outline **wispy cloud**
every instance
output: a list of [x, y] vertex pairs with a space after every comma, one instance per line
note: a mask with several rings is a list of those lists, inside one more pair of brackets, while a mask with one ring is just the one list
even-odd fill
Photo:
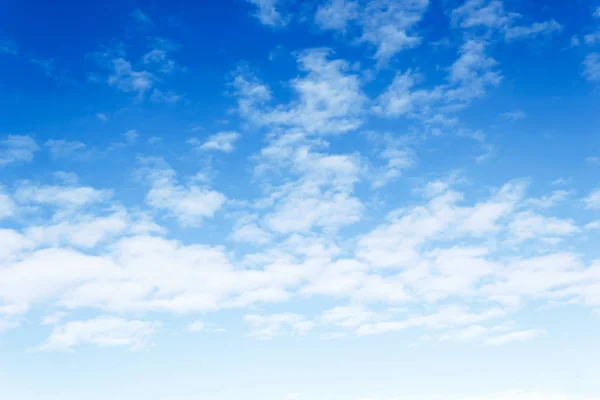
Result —
[[0, 167], [15, 163], [29, 162], [33, 160], [34, 155], [39, 149], [33, 137], [25, 135], [10, 135], [4, 139], [0, 140]]

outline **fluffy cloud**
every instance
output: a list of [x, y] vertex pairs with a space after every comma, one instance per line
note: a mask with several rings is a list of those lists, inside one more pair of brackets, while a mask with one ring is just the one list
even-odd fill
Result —
[[235, 142], [241, 137], [237, 132], [229, 131], [223, 131], [209, 137], [203, 142], [201, 142], [196, 139], [192, 139], [188, 140], [188, 143], [193, 145], [197, 150], [202, 151], [220, 151], [228, 153], [233, 151]]
[[540, 22], [536, 22], [530, 25], [517, 25], [517, 21], [522, 17], [519, 13], [506, 11], [503, 2], [499, 0], [468, 0], [462, 5], [451, 12], [451, 17], [454, 24], [466, 29], [473, 28], [483, 28], [493, 31], [497, 31], [502, 33], [506, 40], [512, 40], [533, 37], [542, 34], [550, 34], [562, 31], [562, 26], [554, 20]]
[[249, 3], [256, 7], [256, 11], [255, 15], [260, 21], [264, 25], [276, 27], [281, 26], [285, 26], [288, 22], [287, 18], [284, 18], [281, 14], [277, 9], [277, 7], [279, 0], [245, 0]]
[[322, 29], [339, 31], [345, 33], [349, 22], [355, 22], [363, 33], [355, 39], [359, 42], [368, 43], [377, 48], [373, 57], [379, 66], [387, 64], [391, 58], [401, 51], [418, 46], [421, 42], [421, 37], [413, 32], [415, 27], [423, 16], [429, 5], [429, 0], [403, 1], [375, 0], [363, 3], [354, 1], [332, 0], [318, 7], [315, 17], [315, 23]]
[[210, 218], [217, 212], [226, 201], [226, 197], [222, 193], [212, 190], [205, 186], [192, 183], [185, 185], [179, 184], [176, 179], [176, 172], [162, 160], [146, 160], [147, 167], [142, 168], [140, 172], [149, 184], [150, 189], [146, 197], [147, 203], [155, 209], [165, 211], [176, 219], [184, 226], [199, 226], [205, 218]]

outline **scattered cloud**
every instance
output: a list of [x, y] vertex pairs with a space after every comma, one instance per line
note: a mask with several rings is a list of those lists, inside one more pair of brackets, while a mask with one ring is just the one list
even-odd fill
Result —
[[585, 56], [583, 63], [584, 68], [583, 72], [583, 76], [589, 81], [594, 82], [600, 81], [600, 53], [591, 53]]
[[501, 32], [506, 40], [510, 40], [523, 39], [560, 32], [563, 28], [557, 21], [551, 20], [540, 22], [536, 22], [530, 25], [517, 25], [518, 20], [523, 17], [518, 13], [505, 10], [503, 2], [499, 0], [469, 0], [451, 12], [451, 18], [454, 25], [459, 26], [465, 29], [471, 29], [484, 28], [491, 32]]
[[148, 322], [136, 320], [128, 320], [120, 317], [102, 316], [93, 319], [80, 321], [70, 321], [55, 327], [49, 337], [38, 348], [42, 351], [70, 351], [79, 346], [86, 345], [101, 347], [125, 347], [131, 350], [144, 350], [152, 345], [151, 337], [156, 333], [160, 326], [158, 322]]
[[502, 345], [514, 342], [521, 342], [531, 340], [544, 334], [545, 332], [542, 330], [537, 330], [533, 329], [533, 330], [520, 331], [512, 332], [505, 334], [491, 337], [485, 340], [485, 344], [490, 345]]
[[298, 334], [304, 334], [315, 327], [314, 323], [297, 314], [289, 313], [283, 313], [281, 314], [274, 314], [265, 316], [256, 314], [248, 314], [244, 316], [244, 321], [251, 325], [252, 329], [252, 335], [264, 340], [273, 338], [287, 332]]
[[13, 40], [9, 39], [0, 39], [0, 53], [2, 53], [12, 55], [17, 55], [18, 53], [18, 49], [16, 44]]
[[206, 141], [202, 142], [197, 139], [191, 139], [187, 142], [192, 145], [196, 149], [200, 151], [219, 151], [229, 153], [233, 151], [235, 142], [239, 140], [240, 136], [237, 132], [231, 131], [223, 131], [209, 137]]
[[153, 22], [151, 18], [145, 13], [139, 9], [135, 9], [130, 15], [135, 21], [142, 25], [148, 26], [152, 26]]
[[593, 190], [584, 200], [584, 201], [586, 208], [594, 210], [599, 210], [600, 208], [600, 188]]
[[10, 135], [3, 139], [0, 140], [0, 167], [11, 164], [15, 164], [27, 162], [32, 162], [34, 155], [39, 149], [33, 137], [25, 135]]
[[507, 112], [500, 115], [500, 117], [510, 122], [515, 122], [526, 118], [527, 116], [525, 112], [519, 110], [515, 110], [513, 111]]
[[49, 151], [51, 156], [56, 159], [63, 158], [84, 158], [90, 154], [85, 144], [81, 142], [77, 141], [70, 141], [62, 139], [52, 139], [46, 142], [45, 146]]
[[144, 165], [140, 172], [151, 187], [146, 197], [146, 201], [153, 209], [165, 211], [169, 215], [177, 219], [182, 226], [199, 226], [204, 219], [212, 217], [225, 203], [227, 199], [222, 193], [212, 190], [208, 187], [191, 183], [186, 185], [178, 183], [176, 177], [176, 172], [162, 160], [142, 160]]
[[256, 8], [255, 17], [264, 25], [275, 27], [279, 27], [286, 26], [289, 22], [288, 18], [283, 16], [277, 8], [278, 4], [281, 0], [245, 0]]

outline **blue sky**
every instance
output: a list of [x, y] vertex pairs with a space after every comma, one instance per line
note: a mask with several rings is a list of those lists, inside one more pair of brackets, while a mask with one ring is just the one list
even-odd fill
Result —
[[255, 400], [599, 400], [600, 312], [600, 204], [598, 112], [600, 80], [600, 3], [595, 1], [453, 0], [339, 0], [107, 1], [103, 3], [60, 1], [5, 1], [0, 7], [0, 397], [15, 399], [56, 399]]

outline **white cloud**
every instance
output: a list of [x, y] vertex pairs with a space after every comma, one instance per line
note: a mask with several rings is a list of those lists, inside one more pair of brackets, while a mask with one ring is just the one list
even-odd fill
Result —
[[260, 21], [264, 25], [276, 27], [283, 26], [287, 25], [288, 19], [283, 17], [277, 9], [277, 7], [279, 0], [245, 0], [257, 8], [255, 15]]
[[564, 201], [574, 192], [567, 190], [555, 190], [549, 195], [545, 195], [538, 199], [529, 199], [528, 203], [535, 207], [540, 207], [538, 208], [546, 209], [551, 208]]
[[161, 103], [173, 104], [181, 100], [183, 96], [175, 92], [171, 91], [164, 92], [154, 87], [150, 96], [150, 101]]
[[78, 321], [70, 321], [64, 324], [56, 326], [49, 337], [38, 348], [42, 351], [68, 351], [76, 347], [84, 345], [91, 345], [101, 347], [126, 347], [132, 350], [143, 350], [152, 345], [151, 337], [155, 334], [160, 326], [158, 322], [148, 322], [136, 320], [128, 320], [120, 317], [102, 316], [93, 319]]
[[99, 190], [91, 187], [81, 186], [73, 186], [41, 185], [26, 181], [19, 184], [15, 193], [15, 197], [20, 203], [46, 205], [68, 209], [73, 209], [83, 207], [95, 203], [107, 201], [112, 196], [112, 192], [108, 190]]
[[228, 153], [233, 151], [235, 142], [240, 139], [240, 135], [236, 132], [230, 131], [223, 131], [209, 137], [203, 142], [198, 141], [197, 139], [191, 139], [187, 142], [191, 144], [197, 149], [203, 151], [220, 151]]
[[567, 219], [562, 219], [555, 217], [548, 217], [529, 211], [524, 211], [515, 215], [509, 226], [511, 240], [518, 243], [527, 240], [549, 238], [559, 238], [573, 234], [579, 231], [573, 220]]
[[507, 344], [513, 342], [521, 342], [533, 339], [542, 335], [545, 333], [543, 330], [537, 330], [533, 329], [531, 330], [511, 332], [506, 334], [490, 337], [485, 340], [485, 344], [490, 345], [502, 345]]
[[390, 134], [379, 134], [381, 135], [371, 134], [371, 138], [381, 149], [378, 153], [378, 158], [384, 162], [383, 166], [375, 169], [372, 173], [371, 179], [373, 187], [379, 188], [401, 176], [403, 172], [416, 164], [416, 156], [414, 150], [408, 146], [407, 141]]
[[513, 110], [515, 111], [511, 111], [501, 114], [500, 117], [511, 122], [515, 122], [523, 119], [527, 116], [525, 112], [518, 110]]
[[8, 318], [0, 317], [0, 333], [2, 333], [10, 329], [12, 329], [16, 328], [20, 326], [20, 322], [12, 320]]
[[105, 114], [101, 113], [96, 113], [96, 116], [100, 121], [104, 122], [108, 121], [108, 117]]
[[584, 39], [587, 45], [593, 45], [598, 42], [600, 42], [600, 31], [596, 31], [596, 32], [589, 34], [584, 35]]
[[148, 167], [142, 168], [141, 172], [151, 187], [146, 197], [147, 204], [158, 210], [162, 210], [174, 217], [184, 226], [199, 226], [204, 219], [212, 217], [223, 205], [226, 201], [226, 197], [221, 193], [204, 186], [193, 184], [184, 185], [177, 183], [176, 172], [162, 160], [149, 160]]
[[550, 20], [542, 22], [536, 22], [530, 25], [516, 25], [517, 21], [523, 16], [515, 12], [510, 12], [505, 10], [503, 2], [499, 0], [468, 0], [459, 7], [453, 10], [451, 14], [452, 21], [455, 26], [459, 26], [466, 29], [485, 27], [491, 31], [497, 31], [502, 33], [506, 40], [511, 40], [534, 37], [541, 34], [550, 34], [562, 31], [562, 26], [554, 20]]
[[467, 106], [472, 100], [484, 96], [489, 87], [497, 86], [502, 80], [501, 74], [495, 69], [497, 62], [486, 54], [488, 43], [478, 39], [469, 39], [460, 47], [459, 56], [448, 69], [447, 83], [435, 86], [430, 89], [417, 89], [413, 88], [422, 80], [420, 75], [409, 70], [403, 73], [397, 73], [392, 83], [378, 98], [373, 109], [375, 113], [388, 117], [397, 117], [402, 116], [419, 119], [428, 125], [453, 126], [456, 120], [446, 116]]
[[379, 66], [385, 65], [398, 53], [404, 50], [418, 46], [421, 42], [421, 37], [415, 33], [415, 27], [422, 18], [429, 5], [429, 0], [404, 0], [400, 1], [380, 0], [375, 0], [363, 3], [349, 0], [331, 0], [327, 3], [319, 6], [315, 15], [315, 22], [321, 29], [334, 30], [345, 33], [350, 22], [354, 22], [363, 33], [356, 38], [356, 42], [368, 43], [374, 46], [376, 50], [373, 56]]
[[220, 333], [225, 332], [225, 329], [221, 328], [217, 328], [209, 324], [204, 323], [202, 320], [196, 320], [187, 326], [186, 330], [189, 332], [198, 333], [202, 332], [213, 333]]
[[142, 60], [144, 64], [152, 65], [157, 67], [159, 72], [167, 74], [175, 72], [184, 69], [176, 62], [169, 57], [169, 53], [173, 51], [178, 50], [181, 46], [165, 38], [158, 37], [154, 39], [151, 45], [152, 49], [143, 55]]
[[362, 91], [359, 76], [350, 71], [350, 65], [343, 59], [330, 59], [333, 53], [330, 49], [320, 48], [301, 51], [297, 56], [298, 65], [304, 76], [292, 79], [290, 85], [297, 97], [287, 104], [282, 104], [270, 109], [264, 105], [272, 97], [268, 87], [243, 71], [238, 71], [233, 81], [233, 85], [237, 91], [239, 107], [241, 114], [256, 124], [291, 129], [297, 128], [311, 134], [321, 134], [342, 133], [358, 129], [362, 123], [364, 108], [368, 100]]
[[112, 60], [112, 73], [107, 79], [108, 84], [115, 87], [121, 91], [129, 93], [135, 93], [140, 97], [154, 86], [156, 79], [152, 73], [147, 71], [135, 71], [131, 65], [131, 63], [123, 58], [119, 58]]
[[81, 142], [77, 141], [70, 141], [62, 139], [54, 140], [56, 139], [51, 139], [46, 142], [45, 145], [48, 149], [52, 157], [58, 159], [58, 158], [81, 157], [85, 157], [90, 154], [85, 144]]
[[434, 314], [419, 316], [412, 316], [404, 320], [393, 320], [382, 322], [362, 324], [355, 332], [359, 335], [372, 335], [404, 330], [410, 328], [447, 329], [445, 328], [462, 326], [499, 318], [505, 316], [506, 312], [498, 308], [485, 310], [479, 313], [472, 313], [459, 306], [445, 306], [440, 308], [438, 312]]
[[414, 27], [422, 18], [429, 4], [429, 0], [403, 1], [376, 0], [369, 3], [365, 9], [364, 18], [362, 22], [363, 32], [362, 37], [358, 40], [369, 42], [377, 47], [374, 57], [377, 61], [379, 65], [387, 63], [393, 56], [402, 50], [415, 47], [421, 43], [421, 36], [411, 34]]
[[272, 238], [271, 234], [264, 229], [259, 226], [255, 223], [243, 221], [235, 225], [230, 236], [231, 240], [238, 242], [243, 242], [250, 243], [258, 245], [263, 245], [271, 242]]
[[599, 210], [600, 208], [600, 188], [598, 188], [594, 190], [584, 199], [584, 201], [586, 208], [594, 210]]
[[585, 58], [583, 62], [583, 66], [584, 68], [583, 72], [583, 76], [589, 81], [593, 82], [600, 81], [600, 53], [589, 53]]
[[345, 32], [349, 22], [358, 18], [359, 14], [359, 5], [356, 1], [350, 0], [329, 0], [329, 1], [320, 5], [319, 6], [315, 14], [315, 23], [322, 29], [328, 29]]
[[252, 335], [265, 340], [290, 332], [298, 334], [303, 334], [315, 327], [315, 324], [304, 317], [300, 315], [291, 313], [283, 313], [279, 314], [274, 314], [265, 316], [256, 314], [248, 314], [244, 316], [244, 320], [252, 326]]
[[534, 37], [541, 34], [548, 34], [561, 32], [563, 28], [557, 21], [553, 20], [533, 23], [531, 26], [517, 26], [511, 27], [506, 30], [505, 37], [509, 40], [523, 38]]
[[31, 136], [21, 135], [9, 135], [7, 138], [0, 140], [0, 167], [8, 165], [8, 164], [17, 163], [29, 162], [33, 160], [34, 155], [39, 149], [35, 141]]
[[68, 314], [67, 312], [62, 311], [58, 311], [47, 315], [43, 317], [42, 321], [41, 322], [42, 325], [56, 325], [63, 321]]
[[593, 14], [594, 17], [596, 18], [600, 18], [600, 7], [597, 7]]
[[17, 210], [16, 205], [12, 198], [8, 195], [2, 192], [2, 188], [0, 185], [0, 221], [13, 216]]

